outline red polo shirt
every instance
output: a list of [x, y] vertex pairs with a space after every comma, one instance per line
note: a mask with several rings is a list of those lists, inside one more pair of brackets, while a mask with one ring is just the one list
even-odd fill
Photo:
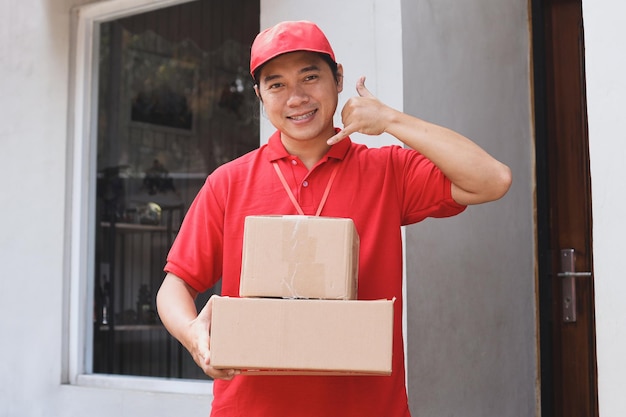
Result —
[[339, 166], [321, 216], [352, 218], [360, 236], [359, 299], [395, 299], [393, 370], [392, 376], [237, 376], [231, 381], [215, 381], [212, 416], [270, 417], [297, 416], [408, 417], [409, 413], [404, 382], [404, 360], [402, 334], [402, 253], [401, 226], [421, 221], [427, 217], [448, 217], [459, 213], [465, 209], [451, 198], [451, 184], [438, 168], [418, 152], [397, 146], [370, 149], [363, 145], [352, 143], [348, 137], [332, 147], [317, 165], [308, 171], [301, 161], [287, 152], [280, 141], [280, 136], [277, 131], [264, 146], [216, 169], [207, 179], [188, 212], [169, 254], [165, 270], [179, 276], [200, 292], [207, 290], [222, 276], [222, 295], [238, 296], [244, 220], [247, 215], [299, 214], [289, 198], [271, 162], [276, 161], [300, 206], [306, 215], [314, 215], [321, 200], [334, 167]]

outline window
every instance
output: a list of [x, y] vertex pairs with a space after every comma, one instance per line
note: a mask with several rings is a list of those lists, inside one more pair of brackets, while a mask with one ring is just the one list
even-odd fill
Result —
[[[195, 379], [207, 378], [196, 366], [189, 355], [161, 324], [155, 308], [155, 296], [164, 275], [162, 270], [168, 250], [187, 209], [208, 175], [218, 166], [257, 147], [259, 139], [258, 105], [248, 71], [250, 45], [259, 29], [259, 0], [233, 0], [226, 2], [201, 0], [98, 23], [93, 28], [98, 31], [96, 47], [97, 101], [94, 105], [92, 165], [87, 167], [94, 180], [89, 188], [88, 218], [92, 219], [88, 258], [92, 264], [85, 268], [90, 284], [86, 285], [93, 309], [86, 334], [89, 339], [85, 370], [92, 373]], [[202, 307], [210, 294], [198, 298], [198, 306]]]

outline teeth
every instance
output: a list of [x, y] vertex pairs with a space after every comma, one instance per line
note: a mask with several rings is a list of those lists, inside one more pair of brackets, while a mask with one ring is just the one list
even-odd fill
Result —
[[312, 111], [308, 113], [303, 115], [297, 116], [292, 116], [291, 119], [297, 121], [303, 120], [307, 118], [308, 118], [313, 115], [315, 111]]

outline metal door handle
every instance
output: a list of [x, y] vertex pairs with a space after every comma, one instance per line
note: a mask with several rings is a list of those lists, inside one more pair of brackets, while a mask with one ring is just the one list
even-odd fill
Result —
[[560, 277], [587, 277], [592, 275], [591, 272], [561, 272], [557, 274]]
[[563, 321], [567, 323], [576, 322], [576, 277], [589, 277], [593, 274], [590, 272], [575, 272], [575, 253], [574, 249], [561, 249], [561, 272], [557, 275], [561, 278], [562, 290], [562, 303]]

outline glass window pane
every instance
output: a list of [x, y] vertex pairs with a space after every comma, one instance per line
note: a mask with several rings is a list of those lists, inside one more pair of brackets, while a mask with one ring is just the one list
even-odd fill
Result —
[[[155, 307], [155, 296], [164, 275], [162, 270], [168, 250], [187, 209], [209, 173], [222, 164], [257, 147], [259, 134], [258, 105], [248, 71], [249, 47], [259, 29], [259, 0], [232, 0], [225, 2], [202, 0], [137, 15], [101, 24], [98, 86], [97, 183], [94, 316], [93, 371], [97, 373], [186, 378], [206, 378], [185, 350], [167, 332], [160, 322]], [[199, 308], [209, 298], [208, 292], [198, 299]], [[219, 293], [219, 284], [213, 291]]]

